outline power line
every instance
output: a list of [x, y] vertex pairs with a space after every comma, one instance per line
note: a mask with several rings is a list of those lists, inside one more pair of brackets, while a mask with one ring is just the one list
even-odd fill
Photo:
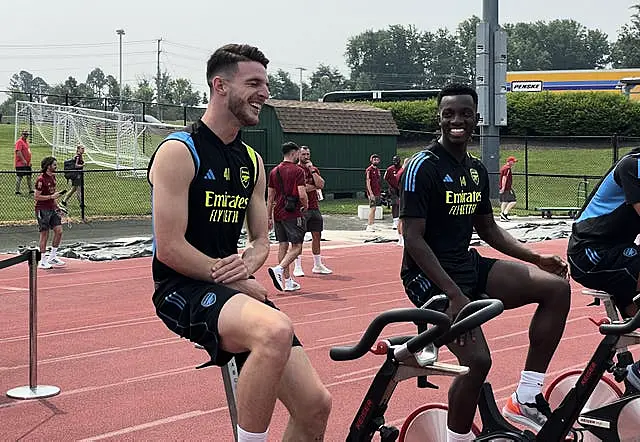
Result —
[[[0, 44], [0, 49], [46, 49], [69, 48], [94, 47], [107, 46], [113, 46], [115, 42], [104, 42], [102, 43], [72, 43], [50, 44]], [[131, 41], [123, 42], [123, 45], [139, 44], [144, 43], [154, 42], [154, 40], [133, 40]]]

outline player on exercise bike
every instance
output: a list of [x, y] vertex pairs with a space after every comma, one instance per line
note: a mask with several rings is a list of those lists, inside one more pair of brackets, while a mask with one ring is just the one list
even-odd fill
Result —
[[[414, 155], [405, 168], [401, 183], [401, 216], [405, 243], [401, 275], [406, 292], [413, 303], [420, 307], [435, 294], [444, 293], [449, 297], [449, 313], [454, 316], [466, 304], [484, 294], [502, 301], [507, 310], [534, 303], [538, 305], [529, 329], [530, 348], [519, 385], [504, 410], [505, 416], [538, 430], [551, 410], [540, 394], [545, 373], [563, 332], [570, 305], [570, 288], [566, 277], [567, 265], [559, 256], [541, 255], [528, 249], [495, 223], [490, 200], [488, 173], [481, 161], [468, 154], [467, 147], [478, 121], [476, 90], [465, 85], [448, 85], [442, 89], [438, 97], [438, 113], [442, 136], [426, 149]], [[491, 360], [486, 341], [480, 330], [474, 330], [472, 337], [451, 343], [449, 347], [461, 364], [470, 368], [469, 374], [454, 379], [449, 392], [448, 441], [468, 441], [474, 438], [471, 430], [480, 391], [491, 365]], [[520, 262], [485, 258], [469, 246], [474, 227], [483, 240], [500, 252], [536, 266], [528, 266]]]
[[[638, 311], [631, 299], [640, 291], [640, 247], [634, 242], [640, 231], [640, 149], [635, 149], [628, 154], [622, 157], [605, 175], [590, 194], [572, 228], [572, 233], [569, 239], [567, 254], [572, 278], [585, 287], [606, 292], [613, 296], [616, 305], [623, 317], [631, 317]], [[628, 367], [627, 379], [634, 388], [640, 391], [640, 361]]]

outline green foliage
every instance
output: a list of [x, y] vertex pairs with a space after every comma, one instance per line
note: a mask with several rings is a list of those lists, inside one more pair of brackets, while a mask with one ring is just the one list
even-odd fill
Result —
[[368, 103], [374, 106], [382, 109], [391, 110], [393, 116], [399, 129], [413, 131], [420, 131], [433, 132], [438, 130], [437, 113], [437, 107], [435, 98], [430, 100], [420, 101], [375, 102]]
[[[618, 93], [592, 92], [560, 93], [543, 92], [539, 93], [511, 93], [507, 94], [508, 116], [509, 126], [503, 130], [503, 134], [520, 135], [571, 136], [598, 135], [610, 135], [615, 133], [631, 136], [640, 136], [640, 101], [630, 101], [623, 95]], [[420, 131], [433, 132], [438, 130], [436, 100], [432, 99], [423, 101], [397, 102], [370, 102], [371, 105], [381, 108], [391, 110], [399, 129], [409, 131]]]

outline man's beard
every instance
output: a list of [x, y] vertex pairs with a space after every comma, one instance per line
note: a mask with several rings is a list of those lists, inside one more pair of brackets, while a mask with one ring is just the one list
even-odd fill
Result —
[[247, 108], [249, 105], [239, 98], [237, 98], [232, 93], [229, 97], [229, 103], [228, 107], [230, 112], [235, 116], [242, 126], [253, 126], [258, 123], [257, 118]]

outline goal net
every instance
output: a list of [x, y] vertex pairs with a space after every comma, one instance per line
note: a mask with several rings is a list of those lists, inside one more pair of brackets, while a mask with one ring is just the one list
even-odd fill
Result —
[[16, 102], [16, 135], [19, 130], [30, 129], [33, 143], [52, 147], [52, 155], [61, 160], [71, 158], [75, 155], [77, 146], [81, 145], [85, 147], [85, 163], [119, 170], [119, 175], [144, 175], [144, 170], [133, 171], [128, 169], [146, 169], [150, 157], [159, 143], [169, 134], [185, 127], [160, 123], [147, 123], [139, 121], [142, 116], [66, 106], [58, 106], [39, 103]]

